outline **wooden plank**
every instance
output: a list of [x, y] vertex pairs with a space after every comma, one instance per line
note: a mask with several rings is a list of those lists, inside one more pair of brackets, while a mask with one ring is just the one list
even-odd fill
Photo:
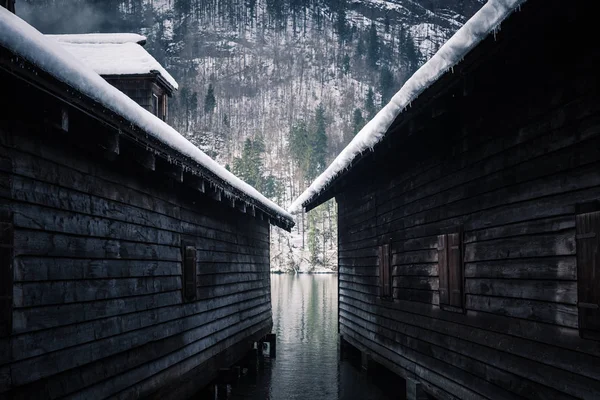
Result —
[[465, 262], [483, 261], [503, 259], [554, 256], [564, 256], [575, 255], [575, 236], [573, 230], [553, 234], [531, 235], [525, 240], [519, 237], [501, 239], [482, 242], [472, 243], [465, 246]]
[[[104, 357], [96, 362], [83, 364], [78, 369], [71, 369], [54, 376], [47, 382], [35, 383], [28, 388], [24, 386], [23, 393], [27, 390], [35, 390], [36, 386], [45, 385], [47, 392], [54, 397], [63, 396], [89, 387], [83, 394], [84, 397], [104, 397], [111, 392], [121, 390], [178, 362], [192, 356], [200, 363], [203, 350], [209, 348], [214, 344], [224, 340], [262, 321], [269, 320], [269, 311], [259, 312], [253, 315], [249, 314], [241, 322], [237, 315], [214, 320], [183, 333], [165, 338], [159, 347], [151, 341], [142, 346], [121, 353], [117, 353], [110, 357]], [[49, 373], [56, 373], [56, 363], [49, 360], [50, 364], [46, 368], [40, 363], [23, 362], [13, 373], [15, 384], [20, 385], [36, 381], [39, 377]], [[80, 351], [78, 357], [89, 358], [90, 354], [96, 354], [98, 352]], [[108, 392], [98, 391], [98, 388], [90, 387], [95, 383], [100, 383]], [[113, 382], [105, 381], [109, 377], [114, 377]], [[73, 361], [66, 358], [67, 364], [71, 365]], [[110, 364], [113, 368], [107, 369]], [[64, 357], [70, 356], [65, 353]], [[26, 368], [30, 369], [29, 373]]]
[[575, 353], [577, 358], [586, 354], [600, 357], [600, 342], [587, 342], [584, 352], [582, 351], [581, 342], [574, 329], [540, 322], [485, 312], [467, 311], [467, 314], [451, 313], [425, 305], [413, 302], [399, 300], [392, 303], [386, 301], [379, 304], [368, 297], [358, 292], [340, 288], [340, 302], [348, 298], [365, 303], [372, 303], [379, 307], [389, 308], [395, 311], [406, 312], [415, 315], [427, 316], [436, 320], [446, 321], [466, 326], [467, 328], [483, 329], [491, 333], [507, 334], [513, 337], [553, 346], [559, 349], [565, 349], [564, 356]]
[[107, 259], [121, 259], [175, 261], [181, 261], [181, 255], [178, 247], [124, 241], [120, 240], [90, 238], [37, 231], [16, 230], [14, 235], [15, 251], [15, 257], [23, 255], [38, 256], [67, 257], [73, 257]]
[[[599, 357], [557, 346], [551, 339], [546, 343], [541, 343], [536, 340], [526, 339], [513, 336], [510, 332], [499, 333], [489, 329], [484, 323], [477, 325], [466, 325], [459, 323], [470, 318], [460, 314], [437, 311], [440, 316], [453, 318], [439, 319], [434, 313], [426, 315], [400, 310], [387, 303], [381, 307], [356, 300], [349, 297], [343, 296], [340, 303], [348, 307], [348, 310], [361, 310], [377, 316], [393, 320], [401, 324], [398, 329], [413, 327], [420, 329], [414, 332], [419, 337], [426, 338], [434, 332], [440, 333], [440, 341], [447, 340], [447, 345], [450, 350], [456, 350], [452, 344], [455, 339], [467, 341], [466, 348], [462, 353], [475, 358], [482, 357], [487, 358], [491, 364], [509, 371], [523, 369], [525, 376], [535, 381], [544, 382], [548, 377], [556, 375], [557, 371], [543, 371], [548, 365], [568, 372], [568, 376], [575, 381], [579, 379], [577, 375], [589, 377], [597, 381], [600, 376], [600, 372], [595, 366]], [[489, 348], [498, 353], [494, 355], [485, 349], [478, 349], [473, 343]], [[486, 315], [481, 314], [471, 318], [485, 319]], [[508, 357], [511, 362], [507, 362], [505, 352], [513, 357]], [[528, 363], [521, 357], [536, 363]], [[513, 326], [517, 325], [518, 321], [512, 321]], [[541, 329], [539, 335], [545, 335]]]
[[[345, 307], [341, 311], [341, 315], [356, 322], [358, 316], [359, 324], [372, 331], [376, 331], [406, 347], [416, 351], [430, 355], [460, 368], [472, 374], [480, 377], [503, 389], [531, 399], [561, 398], [575, 396], [588, 395], [594, 390], [591, 388], [579, 388], [586, 382], [596, 387], [598, 383], [574, 374], [524, 360], [520, 357], [506, 354], [500, 351], [466, 341], [459, 337], [451, 337], [434, 332], [404, 324], [395, 320], [369, 314], [357, 309], [349, 309]], [[569, 381], [569, 386], [574, 386], [567, 391], [572, 396], [565, 396], [564, 385], [549, 378], [549, 376], [565, 375], [564, 379]], [[379, 318], [377, 326], [372, 322]]]
[[568, 304], [577, 305], [577, 283], [572, 281], [567, 282], [554, 280], [550, 281], [538, 280], [495, 279], [494, 279], [467, 279], [466, 286], [468, 294], [536, 300]]
[[136, 224], [131, 224], [115, 220], [48, 208], [30, 204], [16, 203], [14, 207], [15, 213], [15, 227], [50, 232], [57, 232], [92, 237], [98, 237], [174, 246], [178, 246], [181, 239], [179, 233]]
[[[223, 367], [234, 365], [240, 360], [240, 355], [246, 353], [250, 347], [249, 343], [257, 342], [271, 331], [272, 323], [264, 322], [228, 338], [224, 344], [209, 351], [215, 354], [197, 366], [197, 361], [192, 357], [174, 365], [147, 379], [115, 395], [117, 399], [128, 399], [132, 397], [145, 397], [148, 393], [150, 398], [173, 399], [189, 398], [197, 394], [199, 390], [214, 379], [213, 373]], [[164, 382], [173, 382], [172, 385], [164, 386]], [[218, 353], [219, 348], [226, 349]]]
[[464, 242], [467, 243], [504, 238], [507, 237], [534, 234], [567, 231], [572, 230], [575, 226], [575, 221], [572, 215], [566, 215], [553, 218], [537, 220], [532, 220], [505, 225], [497, 227], [479, 229], [475, 231], [465, 232]]
[[181, 277], [177, 276], [168, 277], [153, 277], [87, 280], [83, 281], [54, 281], [14, 283], [14, 304], [15, 308], [26, 307], [35, 307], [51, 305], [62, 305], [73, 303], [120, 298], [134, 296], [163, 293], [182, 289]]
[[157, 293], [144, 296], [136, 296], [98, 301], [89, 303], [74, 303], [22, 309], [15, 309], [13, 313], [13, 333], [27, 332], [78, 323], [95, 319], [108, 317], [173, 305], [181, 303], [181, 294], [179, 289], [171, 292]]
[[577, 279], [576, 256], [558, 256], [554, 257], [506, 259], [469, 263], [465, 264], [465, 278], [488, 278], [511, 279], [531, 279], [535, 280], [554, 279], [569, 281], [573, 281]]
[[[90, 315], [89, 320], [80, 322], [66, 321], [71, 323], [62, 326], [54, 325], [49, 329], [38, 330], [25, 333], [21, 332], [12, 338], [12, 360], [16, 361], [44, 354], [110, 337], [124, 334], [136, 330], [143, 330], [148, 329], [155, 325], [160, 325], [201, 314], [203, 315], [218, 308], [236, 305], [239, 310], [249, 309], [269, 301], [270, 296], [268, 288], [241, 293], [237, 293], [214, 300], [181, 304], [180, 298], [170, 304], [166, 302], [155, 306], [145, 303], [151, 308], [145, 309], [141, 307], [133, 312], [127, 308], [123, 313], [112, 315]], [[44, 343], [44, 346], [38, 345], [32, 347], [32, 343]], [[157, 294], [156, 299], [166, 299]], [[127, 298], [122, 301], [127, 306]], [[64, 307], [65, 311], [73, 308]], [[60, 338], [60, 340], [53, 340], [53, 338]], [[142, 304], [143, 297], [139, 300]]]
[[146, 277], [181, 276], [181, 266], [179, 262], [173, 261], [136, 260], [102, 259], [95, 260], [67, 258], [51, 258], [35, 256], [20, 256], [15, 261], [15, 282], [53, 281], [60, 280], [66, 281], [71, 280], [103, 279], [110, 278], [133, 278]]
[[479, 311], [542, 322], [566, 327], [577, 328], [578, 324], [578, 314], [576, 305], [570, 305], [522, 299], [508, 298], [499, 298], [467, 294], [466, 299], [466, 309]]
[[[378, 332], [369, 331], [361, 321], [344, 319], [344, 325], [371, 341], [376, 343], [380, 346], [379, 351], [384, 357], [397, 359], [402, 367], [414, 371], [426, 370], [437, 372], [437, 379], [433, 382], [436, 386], [445, 387], [450, 390], [452, 381], [456, 383], [454, 387], [456, 391], [451, 393], [465, 399], [479, 399], [484, 398], [511, 399], [515, 397], [498, 387], [493, 387], [483, 379], [449, 363], [448, 360], [439, 360], [431, 355], [431, 348], [424, 354], [416, 351], [383, 335], [383, 328]], [[452, 377], [450, 380], [448, 375]]]
[[[126, 181], [127, 187], [123, 183], [124, 177], [115, 176], [111, 170], [98, 168], [97, 173], [101, 178], [88, 174], [96, 171], [90, 171], [86, 174], [28, 154], [20, 153], [17, 159], [16, 172], [37, 179], [43, 179], [49, 182], [55, 182], [63, 187], [59, 188], [45, 183], [28, 181], [19, 176], [14, 176], [16, 194], [19, 199], [44, 205], [84, 212], [104, 217], [120, 219], [127, 217], [126, 222], [133, 222], [130, 217], [137, 216], [136, 223], [179, 230], [178, 221], [174, 221], [167, 225], [155, 225], [154, 221], [166, 220], [161, 216], [150, 219], [144, 217], [144, 213], [130, 205], [176, 218], [180, 217], [180, 205], [167, 202], [161, 199], [160, 193], [149, 191], [147, 186], [140, 187], [133, 181]], [[219, 219], [209, 214], [201, 215], [196, 208], [193, 212], [187, 212], [183, 219], [205, 227], [233, 233], [241, 237], [253, 231], [256, 224], [250, 223], [250, 227], [240, 230], [228, 225], [227, 221], [236, 222], [231, 216], [221, 215]], [[111, 214], [97, 214], [97, 210], [111, 209]], [[108, 191], [104, 189], [108, 184], [118, 189]], [[100, 199], [94, 198], [90, 199], [88, 193], [98, 195]], [[261, 232], [268, 232], [262, 227], [255, 227]], [[68, 190], [69, 186], [84, 193]], [[81, 198], [80, 203], [70, 200]], [[57, 154], [61, 161], [65, 157]], [[114, 200], [119, 203], [112, 202], [107, 200]], [[121, 182], [114, 182], [120, 178]], [[94, 204], [93, 208], [87, 204]]]

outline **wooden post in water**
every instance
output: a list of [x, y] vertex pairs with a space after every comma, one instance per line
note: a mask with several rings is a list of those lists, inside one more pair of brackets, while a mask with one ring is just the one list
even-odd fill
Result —
[[266, 340], [269, 344], [269, 357], [271, 358], [275, 358], [276, 356], [276, 335], [272, 333], [266, 335]]
[[373, 366], [373, 361], [370, 354], [364, 351], [361, 351], [361, 367], [364, 371], [368, 372]]
[[346, 353], [348, 349], [349, 344], [344, 338], [342, 334], [339, 335], [338, 344], [338, 348], [339, 358], [340, 360], [344, 359]]
[[427, 396], [425, 392], [422, 387], [421, 383], [417, 380], [410, 378], [406, 378], [406, 400], [427, 400]]

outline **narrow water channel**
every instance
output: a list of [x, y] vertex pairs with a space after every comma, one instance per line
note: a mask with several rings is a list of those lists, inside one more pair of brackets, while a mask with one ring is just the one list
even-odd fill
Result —
[[235, 386], [230, 394], [230, 399], [275, 400], [306, 399], [321, 399], [326, 400], [349, 399], [371, 400], [402, 399], [404, 391], [401, 380], [386, 371], [379, 371], [368, 374], [360, 370], [360, 361], [350, 357], [340, 360], [338, 353], [338, 332], [337, 275], [302, 275], [271, 275], [272, 301], [274, 327], [273, 331], [277, 336], [277, 354], [275, 359], [266, 360], [264, 367], [256, 377], [245, 377]]

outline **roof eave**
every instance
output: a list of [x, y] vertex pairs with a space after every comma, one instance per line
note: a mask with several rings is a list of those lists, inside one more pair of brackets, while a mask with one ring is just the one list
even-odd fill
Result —
[[163, 143], [149, 135], [142, 129], [134, 125], [106, 107], [52, 76], [8, 49], [0, 46], [0, 67], [9, 73], [31, 84], [59, 100], [64, 102], [118, 132], [118, 137], [123, 136], [130, 140], [141, 143], [147, 151], [181, 166], [182, 169], [202, 178], [215, 187], [222, 193], [226, 193], [236, 199], [243, 202], [253, 210], [254, 215], [266, 220], [271, 224], [288, 231], [295, 225], [294, 221], [269, 209], [256, 200], [227, 183], [203, 166], [172, 149]]

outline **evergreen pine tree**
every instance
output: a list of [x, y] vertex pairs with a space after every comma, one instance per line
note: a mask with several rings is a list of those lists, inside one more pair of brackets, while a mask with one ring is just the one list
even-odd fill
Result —
[[350, 58], [348, 54], [345, 54], [343, 58], [342, 71], [345, 74], [343, 75], [347, 75], [349, 73], [350, 69]]
[[396, 89], [395, 84], [394, 76], [390, 70], [387, 66], [382, 66], [380, 74], [380, 82], [381, 104], [382, 107], [386, 105], [390, 100], [394, 94]]
[[214, 94], [214, 88], [212, 84], [209, 84], [208, 90], [204, 100], [204, 111], [207, 115], [208, 114], [213, 112], [216, 106], [216, 100]]
[[323, 172], [326, 166], [327, 142], [326, 125], [325, 110], [322, 104], [320, 104], [315, 111], [315, 125], [311, 136], [310, 147], [310, 158], [309, 172], [307, 177], [309, 181], [314, 180], [317, 176]]
[[347, 25], [346, 8], [345, 0], [339, 0], [339, 3], [337, 4], [337, 8], [336, 31], [337, 29], [339, 43], [342, 44], [348, 40], [349, 33], [349, 29]]
[[353, 113], [353, 131], [354, 137], [364, 126], [365, 122], [361, 111], [360, 108], [356, 108]]
[[365, 100], [365, 104], [366, 118], [368, 120], [372, 119], [375, 115], [375, 111], [374, 94], [373, 90], [370, 86]]
[[369, 34], [368, 55], [368, 59], [369, 65], [373, 68], [377, 68], [377, 63], [379, 59], [380, 51], [380, 45], [377, 30], [374, 22], [372, 22], [370, 27]]

